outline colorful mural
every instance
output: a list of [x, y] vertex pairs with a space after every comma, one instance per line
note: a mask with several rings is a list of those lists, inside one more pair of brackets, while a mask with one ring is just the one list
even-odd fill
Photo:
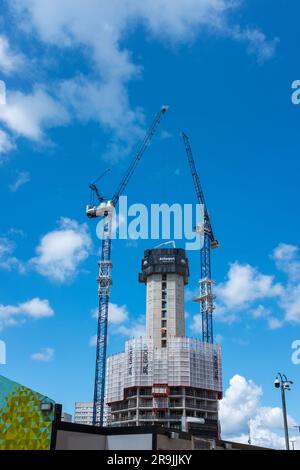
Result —
[[[6, 378], [0, 375], [0, 450], [49, 450], [50, 448], [52, 423], [54, 419], [54, 410], [55, 404], [53, 400]], [[50, 404], [50, 410], [41, 411], [41, 408], [48, 408], [46, 404]]]

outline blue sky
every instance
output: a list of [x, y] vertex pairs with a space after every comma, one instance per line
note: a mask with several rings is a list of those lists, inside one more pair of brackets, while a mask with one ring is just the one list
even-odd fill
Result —
[[[223, 350], [224, 391], [228, 388], [230, 379], [239, 374], [230, 387], [223, 412], [224, 427], [228, 435], [243, 437], [249, 417], [255, 418], [255, 432], [261, 441], [280, 445], [279, 393], [272, 386], [278, 369], [296, 381], [288, 398], [289, 413], [296, 422], [300, 421], [297, 399], [300, 391], [299, 368], [291, 362], [291, 343], [299, 338], [300, 309], [299, 240], [299, 107], [291, 103], [291, 82], [300, 78], [297, 47], [299, 6], [297, 1], [275, 1], [243, 0], [230, 9], [228, 0], [143, 1], [128, 0], [123, 11], [116, 1], [91, 2], [88, 10], [83, 2], [36, 0], [7, 2], [2, 0], [0, 15], [0, 79], [6, 84], [6, 104], [0, 107], [1, 214], [0, 251], [0, 336], [7, 344], [7, 365], [0, 367], [3, 375], [29, 386], [62, 403], [67, 411], [72, 412], [74, 402], [92, 399], [95, 351], [90, 342], [97, 329], [92, 313], [97, 303], [97, 251], [96, 224], [85, 219], [85, 206], [89, 201], [88, 184], [109, 166], [113, 170], [101, 181], [105, 195], [113, 194], [147, 125], [162, 104], [170, 104], [170, 109], [126, 191], [129, 203], [195, 203], [195, 195], [179, 132], [182, 128], [190, 137], [216, 234], [222, 246], [213, 256], [213, 276], [217, 284], [218, 305], [214, 326]], [[132, 245], [118, 239], [113, 245], [114, 281], [111, 296], [115, 317], [110, 325], [109, 353], [120, 352], [129, 333], [140, 328], [145, 310], [145, 289], [137, 280], [143, 250], [157, 243], [142, 241]], [[189, 299], [199, 277], [199, 256], [197, 252], [189, 252], [191, 275], [187, 295], [187, 335], [200, 336], [197, 326], [198, 306]], [[244, 396], [248, 389], [247, 414], [236, 416]]]

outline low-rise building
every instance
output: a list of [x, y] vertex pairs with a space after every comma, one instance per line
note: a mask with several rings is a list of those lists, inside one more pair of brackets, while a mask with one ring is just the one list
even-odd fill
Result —
[[74, 422], [78, 424], [91, 425], [93, 424], [93, 402], [76, 402], [75, 405]]

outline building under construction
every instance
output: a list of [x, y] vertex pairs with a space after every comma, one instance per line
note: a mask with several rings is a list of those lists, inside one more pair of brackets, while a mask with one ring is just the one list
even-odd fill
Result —
[[108, 426], [130, 426], [161, 425], [174, 429], [187, 430], [186, 422], [193, 422], [200, 435], [217, 439], [220, 435], [218, 416], [218, 401], [222, 396], [221, 351], [219, 345], [185, 337], [184, 287], [188, 284], [189, 266], [185, 250], [173, 248], [158, 248], [145, 251], [139, 282], [146, 284], [146, 337], [129, 340], [125, 344], [125, 352], [109, 357], [107, 362], [106, 385], [106, 407], [108, 411]]

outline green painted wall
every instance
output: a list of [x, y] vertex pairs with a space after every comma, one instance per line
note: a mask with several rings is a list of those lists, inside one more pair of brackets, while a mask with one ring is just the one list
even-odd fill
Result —
[[[0, 450], [50, 450], [51, 433], [52, 423], [54, 419], [54, 401], [34, 391], [8, 379], [0, 375]], [[53, 403], [51, 412], [46, 412], [40, 411], [40, 406], [41, 402]]]

